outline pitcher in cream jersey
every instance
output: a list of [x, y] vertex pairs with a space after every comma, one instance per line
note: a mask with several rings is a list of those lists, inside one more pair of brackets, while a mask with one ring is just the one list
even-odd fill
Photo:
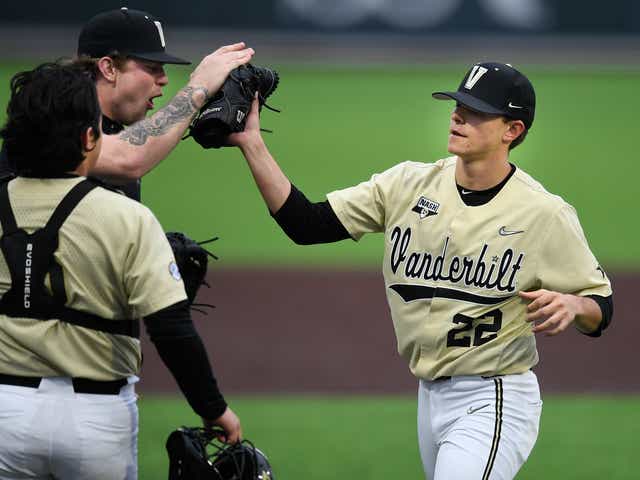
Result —
[[512, 479], [526, 460], [537, 439], [542, 403], [537, 379], [532, 369], [538, 362], [535, 333], [556, 335], [572, 325], [588, 336], [600, 336], [611, 320], [613, 310], [610, 281], [590, 250], [574, 208], [509, 161], [509, 151], [522, 142], [534, 123], [535, 95], [531, 82], [511, 65], [490, 62], [473, 65], [455, 91], [435, 92], [433, 97], [457, 102], [450, 117], [448, 150], [453, 156], [431, 163], [403, 162], [356, 186], [329, 193], [325, 202], [311, 203], [284, 175], [261, 139], [256, 104], [244, 132], [231, 136], [231, 142], [241, 148], [258, 186], [277, 223], [299, 245], [332, 242], [350, 238], [357, 241], [366, 233], [382, 233], [385, 238], [383, 269], [386, 292], [400, 352], [418, 380], [418, 440], [426, 477], [433, 480]]

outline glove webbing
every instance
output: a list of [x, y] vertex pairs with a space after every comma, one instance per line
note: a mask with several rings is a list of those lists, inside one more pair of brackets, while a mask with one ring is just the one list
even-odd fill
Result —
[[[204, 310], [201, 309], [205, 307], [213, 309], [217, 307], [214, 305], [206, 303], [191, 303], [191, 309], [196, 311], [204, 315], [208, 313]], [[215, 241], [219, 239], [219, 237], [214, 237], [207, 240], [201, 241], [196, 243], [201, 246]], [[214, 254], [206, 249], [202, 249], [207, 253], [207, 255], [216, 260], [219, 260], [219, 257]], [[202, 284], [206, 286], [207, 288], [211, 288], [207, 281], [203, 280]], [[202, 308], [195, 308], [200, 307]]]

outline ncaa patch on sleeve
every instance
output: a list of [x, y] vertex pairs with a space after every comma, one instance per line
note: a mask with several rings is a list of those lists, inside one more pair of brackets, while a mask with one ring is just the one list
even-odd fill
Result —
[[178, 265], [173, 261], [169, 263], [169, 272], [173, 278], [177, 281], [181, 281], [181, 276]]

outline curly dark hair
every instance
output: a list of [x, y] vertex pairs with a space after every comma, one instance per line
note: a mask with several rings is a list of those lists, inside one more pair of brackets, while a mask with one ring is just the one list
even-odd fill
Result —
[[81, 136], [91, 126], [97, 139], [100, 134], [100, 109], [94, 82], [79, 68], [59, 63], [45, 63], [32, 70], [17, 73], [11, 80], [11, 96], [7, 109], [7, 122], [0, 132], [5, 147], [12, 166], [19, 175], [28, 176], [48, 177], [75, 170], [85, 157]]

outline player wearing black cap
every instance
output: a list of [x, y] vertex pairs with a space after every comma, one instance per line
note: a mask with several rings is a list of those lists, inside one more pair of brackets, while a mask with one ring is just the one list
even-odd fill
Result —
[[98, 58], [117, 51], [122, 55], [163, 64], [191, 64], [187, 60], [174, 56], [166, 52], [166, 43], [161, 22], [149, 13], [122, 7], [121, 9], [104, 12], [92, 17], [84, 26], [79, 36], [78, 43], [78, 55], [85, 55], [89, 57]]
[[531, 369], [538, 363], [535, 333], [557, 334], [572, 325], [589, 336], [600, 336], [612, 318], [611, 284], [588, 246], [574, 209], [508, 160], [510, 151], [532, 127], [535, 113], [535, 92], [528, 78], [508, 64], [479, 62], [466, 73], [457, 91], [433, 93], [435, 98], [457, 101], [450, 118], [448, 150], [453, 156], [432, 163], [404, 162], [356, 186], [328, 193], [326, 202], [312, 203], [288, 180], [267, 149], [260, 134], [257, 103], [252, 108], [244, 132], [231, 135], [230, 142], [241, 147], [259, 189], [276, 222], [298, 244], [326, 243], [347, 239], [359, 240], [366, 233], [381, 232], [385, 237], [383, 273], [399, 351], [418, 380], [418, 427], [420, 452], [426, 476], [432, 480], [514, 478], [530, 453], [537, 438], [542, 404], [537, 378]]
[[[95, 80], [103, 117], [102, 127], [105, 135], [101, 154], [91, 173], [120, 186], [130, 198], [140, 199], [139, 179], [167, 156], [180, 140], [193, 117], [201, 106], [218, 90], [232, 69], [249, 61], [254, 52], [241, 43], [222, 47], [204, 58], [192, 73], [189, 81], [164, 107], [145, 120], [146, 115], [154, 106], [154, 99], [161, 96], [169, 80], [163, 68], [164, 64], [190, 64], [186, 60], [167, 53], [165, 33], [161, 22], [149, 13], [124, 7], [98, 14], [86, 23], [78, 38], [76, 65], [86, 70]], [[15, 171], [4, 150], [0, 154], [0, 173], [10, 173]]]
[[10, 157], [14, 159], [18, 177], [0, 180], [0, 432], [0, 478], [136, 479], [138, 419], [135, 389], [142, 361], [139, 333], [142, 318], [152, 341], [192, 407], [206, 424], [223, 427], [227, 441], [237, 442], [242, 434], [238, 418], [227, 406], [213, 376], [205, 348], [191, 321], [186, 294], [172, 251], [157, 219], [146, 207], [86, 177], [98, 157], [104, 135], [99, 134], [100, 114], [94, 83], [74, 67], [46, 63], [32, 71], [20, 72], [12, 80], [7, 123], [0, 131]]

